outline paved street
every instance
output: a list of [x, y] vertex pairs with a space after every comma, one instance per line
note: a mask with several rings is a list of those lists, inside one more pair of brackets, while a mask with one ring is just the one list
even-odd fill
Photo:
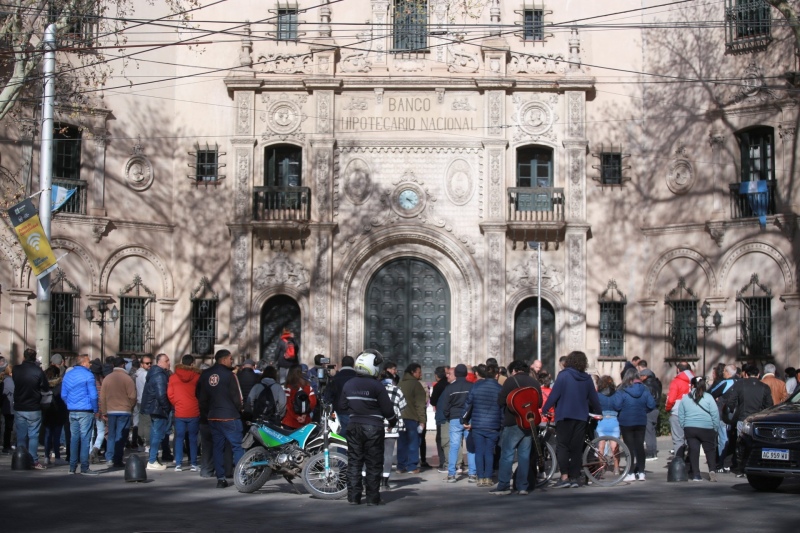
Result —
[[435, 469], [397, 477], [399, 488], [383, 493], [386, 507], [349, 506], [345, 501], [328, 502], [312, 499], [306, 494], [295, 494], [285, 480], [272, 478], [258, 494], [239, 494], [233, 486], [223, 490], [215, 488], [215, 482], [190, 472], [149, 472], [147, 483], [125, 483], [122, 471], [111, 471], [96, 477], [68, 476], [66, 466], [52, 468], [44, 472], [10, 471], [10, 455], [0, 458], [0, 497], [4, 503], [0, 518], [0, 532], [134, 532], [277, 531], [309, 531], [318, 530], [358, 532], [391, 531], [565, 531], [617, 532], [622, 531], [794, 531], [800, 482], [787, 483], [775, 494], [754, 493], [744, 479], [722, 474], [718, 483], [666, 483], [665, 451], [669, 449], [669, 439], [660, 439], [661, 459], [648, 463], [647, 480], [611, 488], [552, 489], [523, 496], [495, 497], [463, 480], [447, 485]]

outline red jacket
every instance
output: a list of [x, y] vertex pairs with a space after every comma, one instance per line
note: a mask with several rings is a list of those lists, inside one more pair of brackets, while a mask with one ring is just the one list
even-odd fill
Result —
[[[298, 389], [294, 387], [289, 388], [285, 386], [284, 389], [287, 398], [286, 407], [286, 413], [282, 421], [283, 425], [290, 428], [299, 428], [311, 422], [311, 418], [310, 414], [302, 415], [297, 415], [293, 409], [293, 402]], [[313, 411], [317, 404], [317, 399], [310, 384], [306, 383], [302, 388], [309, 397], [311, 411]]]
[[671, 412], [676, 403], [682, 399], [684, 395], [690, 392], [691, 388], [691, 380], [694, 376], [690, 370], [686, 370], [679, 373], [672, 381], [670, 385], [666, 402], [665, 409]]
[[196, 394], [197, 383], [200, 376], [200, 370], [193, 367], [184, 365], [177, 365], [174, 374], [169, 378], [167, 392], [168, 398], [170, 402], [174, 407], [176, 418], [195, 418], [200, 416], [200, 412], [199, 403]]

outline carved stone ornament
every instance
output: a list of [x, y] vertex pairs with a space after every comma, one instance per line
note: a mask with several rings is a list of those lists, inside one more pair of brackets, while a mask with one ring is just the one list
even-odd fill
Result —
[[679, 159], [672, 162], [669, 168], [666, 180], [668, 188], [675, 194], [681, 195], [687, 193], [692, 187], [695, 180], [695, 176], [692, 164], [687, 159]]
[[775, 92], [768, 88], [762, 69], [753, 62], [746, 68], [736, 95], [736, 101], [741, 102], [745, 100], [750, 100], [760, 102], [776, 98]]
[[400, 72], [421, 72], [424, 68], [424, 62], [420, 60], [410, 59], [395, 59], [393, 64], [395, 69]]
[[152, 185], [154, 178], [154, 174], [152, 165], [149, 160], [143, 153], [143, 148], [138, 141], [134, 146], [132, 155], [125, 164], [124, 173], [128, 186], [132, 189], [138, 191], [143, 191], [147, 189]]
[[103, 218], [92, 218], [92, 224], [91, 228], [93, 237], [95, 243], [99, 243], [103, 236], [107, 235], [107, 232], [110, 228], [110, 220]]
[[450, 164], [446, 174], [446, 193], [449, 199], [456, 205], [465, 205], [471, 198], [475, 188], [472, 169], [468, 162], [462, 159], [457, 159]]
[[519, 96], [515, 95], [513, 99], [516, 108], [515, 117], [516, 128], [514, 139], [519, 140], [525, 137], [535, 140], [546, 138], [556, 141], [556, 134], [553, 126], [559, 117], [552, 108], [557, 104], [558, 95], [543, 96], [537, 97], [524, 102]]
[[355, 111], [366, 111], [368, 108], [368, 103], [366, 98], [360, 97], [351, 97], [349, 102], [343, 106], [342, 110]]
[[258, 62], [261, 66], [261, 71], [267, 73], [273, 73], [292, 74], [296, 73], [309, 74], [313, 74], [314, 63], [312, 54], [299, 55], [287, 54], [288, 55], [270, 53], [258, 56]]
[[[513, 289], [517, 290], [525, 288], [538, 287], [537, 259], [536, 254], [531, 254], [527, 260], [514, 268], [507, 275], [507, 285]], [[542, 264], [542, 287], [551, 290], [554, 294], [564, 295], [564, 274], [563, 269], [547, 264], [543, 261]]]
[[267, 105], [266, 111], [261, 114], [262, 121], [266, 122], [267, 130], [264, 134], [264, 137], [276, 136], [285, 139], [291, 136], [298, 138], [302, 138], [305, 136], [299, 130], [302, 122], [306, 120], [307, 116], [302, 110], [301, 105], [305, 103], [307, 99], [307, 95], [297, 95], [290, 99], [284, 92], [274, 99], [269, 96], [264, 97], [264, 101]]
[[368, 56], [369, 52], [365, 51], [361, 51], [344, 55], [340, 61], [339, 67], [342, 72], [349, 73], [366, 73], [371, 71], [372, 65], [371, 61], [369, 61]]
[[451, 105], [451, 109], [455, 111], [473, 111], [477, 109], [476, 107], [472, 106], [469, 99], [465, 97], [461, 99], [454, 99]]
[[366, 202], [369, 198], [372, 192], [373, 186], [371, 176], [371, 170], [367, 162], [359, 158], [351, 160], [347, 165], [343, 174], [345, 180], [344, 187], [344, 192], [347, 198], [355, 205], [360, 205]]
[[509, 73], [552, 74], [566, 74], [567, 66], [562, 53], [549, 53], [537, 55], [521, 53], [512, 53], [508, 68]]
[[253, 286], [255, 290], [261, 290], [279, 285], [295, 287], [302, 291], [307, 291], [309, 282], [309, 274], [305, 267], [299, 262], [292, 262], [285, 253], [279, 252], [273, 260], [260, 266], [255, 269], [253, 277]]
[[460, 46], [448, 46], [448, 71], [454, 73], [472, 73], [477, 72], [480, 66], [477, 53], [471, 53]]

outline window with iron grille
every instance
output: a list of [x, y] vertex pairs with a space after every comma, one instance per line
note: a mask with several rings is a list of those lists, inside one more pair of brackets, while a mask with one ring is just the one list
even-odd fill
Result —
[[289, 41], [290, 40], [298, 40], [298, 9], [293, 7], [289, 7], [285, 8], [279, 8], [277, 11], [277, 39]]
[[428, 19], [428, 9], [427, 0], [394, 0], [393, 34], [393, 49], [397, 51], [421, 51], [427, 49]]
[[57, 269], [51, 282], [50, 307], [50, 352], [65, 355], [72, 355], [77, 353], [79, 338], [80, 310], [80, 294], [78, 288], [69, 281], [61, 269]]
[[155, 295], [142, 281], [138, 274], [132, 283], [120, 291], [120, 353], [152, 353], [152, 346], [154, 338], [154, 315]]
[[544, 41], [544, 9], [525, 9], [523, 12], [523, 32], [524, 40], [529, 41]]
[[741, 154], [741, 181], [774, 180], [774, 130], [770, 127], [756, 127], [737, 133]]
[[194, 163], [189, 164], [190, 167], [195, 169], [195, 174], [187, 176], [198, 184], [216, 184], [226, 177], [220, 173], [220, 169], [227, 166], [219, 160], [225, 153], [220, 152], [218, 144], [210, 145], [207, 142], [203, 148], [199, 144], [195, 144], [195, 152], [189, 152], [189, 155], [194, 157]]
[[81, 146], [81, 131], [76, 127], [65, 124], [55, 124], [53, 136], [53, 178], [60, 179], [65, 179], [78, 180], [80, 176]]
[[212, 355], [217, 337], [217, 315], [218, 295], [211, 290], [208, 278], [203, 277], [198, 285], [191, 293], [192, 310], [191, 323], [192, 353], [199, 355]]
[[765, 47], [772, 41], [771, 32], [771, 12], [770, 5], [764, 0], [726, 0], [726, 48], [731, 52], [747, 52], [757, 50]]
[[[60, 41], [77, 46], [90, 46], [93, 42], [97, 35], [99, 22], [98, 14], [99, 10], [96, 0], [81, 0], [72, 2], [50, 2], [49, 13], [49, 23], [56, 23], [66, 22], [66, 27], [57, 31]], [[73, 13], [68, 13], [65, 9], [68, 3]]]
[[698, 299], [692, 290], [686, 287], [684, 278], [680, 278], [677, 286], [665, 297], [666, 315], [666, 336], [668, 348], [667, 360], [697, 360], [697, 320], [698, 313], [697, 304]]
[[627, 300], [624, 294], [619, 291], [615, 280], [610, 280], [606, 290], [600, 296], [598, 300], [600, 308], [599, 331], [600, 357], [624, 357], [625, 327], [625, 311]]
[[601, 154], [601, 179], [603, 184], [620, 184], [622, 181], [622, 153], [605, 152]]
[[757, 274], [753, 274], [749, 283], [737, 292], [737, 357], [741, 360], [767, 360], [773, 358], [771, 346], [771, 305], [772, 293], [768, 287], [760, 283]]

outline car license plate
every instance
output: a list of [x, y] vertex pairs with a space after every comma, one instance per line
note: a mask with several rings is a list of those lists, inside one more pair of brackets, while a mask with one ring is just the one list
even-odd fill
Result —
[[771, 449], [763, 448], [762, 451], [762, 459], [774, 460], [778, 460], [789, 461], [789, 449]]

